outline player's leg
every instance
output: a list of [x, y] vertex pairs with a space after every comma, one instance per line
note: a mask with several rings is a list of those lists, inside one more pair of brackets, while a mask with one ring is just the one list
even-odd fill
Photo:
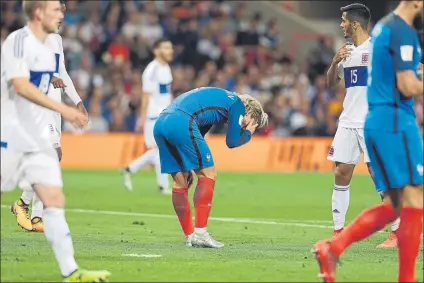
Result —
[[[22, 154], [14, 151], [6, 147], [7, 143], [2, 141], [1, 156], [1, 192], [10, 191], [15, 189], [20, 174], [19, 170], [20, 159], [22, 158]], [[17, 222], [19, 226], [26, 230], [32, 230], [32, 225], [29, 216], [28, 205], [32, 197], [27, 195], [29, 194], [24, 193], [23, 196], [27, 201], [26, 203], [21, 199], [13, 204], [11, 210], [15, 214], [17, 218]]]
[[360, 157], [360, 151], [354, 129], [350, 129], [339, 127], [337, 131], [328, 155], [328, 159], [334, 161], [336, 165], [334, 172], [334, 183], [332, 197], [332, 211], [334, 227], [334, 231], [333, 236], [337, 236], [344, 228], [346, 216], [350, 200], [350, 183], [356, 165]]
[[161, 171], [161, 166], [159, 150], [156, 147], [156, 154], [154, 159], [153, 162], [155, 169], [157, 181], [160, 193], [165, 194], [171, 194], [171, 192], [169, 189], [169, 178], [168, 174], [162, 174]]
[[169, 187], [169, 181], [168, 174], [162, 174], [161, 171], [161, 165], [160, 158], [159, 154], [160, 154], [155, 140], [153, 131], [155, 124], [156, 120], [149, 120], [146, 124], [144, 129], [145, 141], [147, 146], [153, 150], [155, 154], [154, 155], [152, 161], [152, 163], [155, 168], [155, 169], [159, 191], [164, 194], [170, 194]]
[[[32, 202], [31, 215], [31, 220], [33, 231], [38, 232], [44, 232], [43, 214], [44, 206], [42, 202], [38, 196], [34, 195]], [[61, 161], [62, 157], [62, 150], [60, 144], [60, 134], [59, 137], [59, 141], [54, 143], [54, 147], [55, 147], [59, 162]]]
[[176, 173], [172, 173], [171, 175], [173, 179], [172, 200], [174, 208], [180, 223], [181, 227], [186, 238], [186, 246], [191, 247], [192, 245], [192, 238], [194, 233], [194, 229], [192, 219], [192, 215], [190, 203], [188, 197], [188, 192], [190, 185], [188, 181], [191, 172], [178, 172]]
[[[397, 239], [396, 232], [399, 226], [400, 218], [397, 218], [391, 225], [391, 230], [389, 234], [387, 239], [377, 246], [377, 248], [397, 248]], [[365, 143], [363, 131], [362, 129], [358, 129], [357, 133], [358, 133], [359, 140], [361, 149], [364, 155], [364, 161], [367, 165], [368, 171], [372, 179], [374, 184], [375, 184], [375, 180], [373, 171], [371, 166], [371, 162], [368, 153]], [[382, 192], [377, 191], [382, 201], [385, 201], [384, 198], [389, 198], [388, 194], [386, 194]]]
[[[322, 275], [326, 280], [335, 282], [335, 275], [336, 263], [341, 255], [351, 244], [362, 240], [382, 229], [389, 223], [395, 220], [399, 215], [399, 191], [389, 191], [391, 195], [391, 199], [387, 198], [388, 202], [384, 202], [365, 210], [341, 232], [339, 236], [329, 241], [327, 240], [319, 241], [314, 247], [317, 259], [320, 265], [320, 271]], [[383, 192], [388, 192], [389, 188], [394, 187], [395, 179], [391, 176], [397, 172], [403, 166], [391, 166], [397, 159], [400, 155], [395, 151], [391, 150], [396, 144], [399, 145], [399, 141], [396, 135], [389, 133], [370, 131], [365, 131], [366, 144], [368, 149], [374, 172], [376, 189]], [[385, 151], [385, 155], [380, 154]]]
[[45, 235], [51, 245], [63, 277], [73, 282], [77, 278], [81, 278], [80, 282], [96, 282], [99, 280], [104, 280], [110, 275], [108, 271], [94, 272], [88, 272], [80, 270], [74, 257], [74, 249], [68, 224], [65, 217], [65, 200], [62, 188], [62, 180], [60, 168], [56, 153], [52, 150], [47, 150], [42, 152], [32, 153], [26, 157], [22, 165], [25, 171], [25, 176], [32, 185], [35, 191], [44, 205], [44, 223]]
[[155, 149], [151, 149], [149, 150], [148, 150], [130, 163], [127, 167], [123, 168], [121, 172], [123, 176], [124, 180], [124, 185], [127, 190], [132, 191], [133, 187], [131, 178], [132, 174], [134, 174], [147, 165], [152, 165], [154, 161], [154, 159], [157, 153]]
[[[158, 146], [160, 161], [161, 159], [161, 173], [166, 174], [171, 174], [173, 180], [172, 199], [173, 205], [183, 231], [186, 237], [186, 245], [191, 247], [191, 240], [194, 230], [192, 219], [192, 214], [190, 204], [188, 198], [188, 193], [189, 187], [188, 180], [189, 172], [183, 172], [185, 167], [182, 159], [177, 147], [165, 137], [166, 129], [166, 123], [160, 119], [159, 119], [154, 129], [154, 137]], [[180, 133], [183, 138], [179, 139], [177, 134], [174, 139], [184, 141], [184, 134], [188, 135], [188, 130], [184, 133]]]
[[423, 225], [423, 185], [416, 186], [406, 186], [403, 192], [402, 201], [402, 207], [400, 215], [400, 224], [397, 235], [398, 235], [399, 259], [399, 273], [398, 282], [417, 282], [415, 271], [417, 257], [418, 257]]
[[[35, 193], [31, 185], [28, 181], [22, 180], [19, 185], [19, 186], [23, 191], [21, 198], [25, 203], [29, 203], [32, 199], [31, 215], [30, 219], [32, 227], [32, 231], [39, 232], [44, 232], [43, 213], [44, 206], [42, 202], [39, 197]], [[54, 115], [55, 122], [50, 124], [49, 125], [51, 131], [50, 136], [52, 144], [56, 151], [59, 162], [61, 161], [62, 157], [62, 152], [60, 140], [61, 136], [60, 125], [61, 122], [60, 115]]]
[[399, 259], [399, 282], [417, 282], [415, 273], [416, 261], [418, 256], [423, 226], [423, 151], [422, 138], [419, 133], [418, 127], [415, 125], [401, 134], [401, 152], [403, 147], [404, 154], [399, 159], [398, 163], [405, 163], [404, 170], [395, 176], [396, 185], [406, 185], [402, 197], [402, 207], [400, 215], [401, 220], [397, 235], [398, 237]]
[[[136, 159], [129, 164], [126, 168], [123, 168], [122, 172], [124, 180], [124, 185], [128, 191], [132, 191], [132, 184], [131, 175], [134, 174], [147, 165], [152, 165], [157, 167], [158, 162], [158, 152], [154, 138], [153, 133], [154, 121], [148, 120], [144, 126], [144, 138], [145, 144], [148, 150]], [[159, 165], [160, 168], [160, 162]]]
[[33, 227], [30, 216], [29, 211], [29, 205], [35, 195], [34, 191], [32, 189], [31, 184], [27, 180], [23, 179], [23, 180], [19, 182], [18, 187], [23, 191], [21, 195], [20, 199], [14, 202], [11, 208], [12, 213], [16, 216], [16, 220], [19, 226], [28, 231], [32, 231]]
[[209, 219], [211, 209], [216, 177], [216, 171], [214, 165], [214, 161], [209, 147], [199, 131], [195, 128], [191, 132], [190, 136], [191, 142], [183, 152], [183, 157], [188, 160], [185, 164], [190, 164], [189, 169], [194, 169], [198, 178], [198, 182], [195, 191], [193, 200], [195, 208], [195, 233], [192, 242], [193, 246], [200, 247], [220, 248], [224, 246], [224, 244], [215, 240], [207, 230], [208, 219]]

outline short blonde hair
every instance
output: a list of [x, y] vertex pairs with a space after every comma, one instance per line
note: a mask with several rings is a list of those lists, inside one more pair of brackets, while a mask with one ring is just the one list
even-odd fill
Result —
[[262, 128], [268, 124], [268, 114], [264, 112], [263, 108], [259, 101], [247, 94], [241, 94], [239, 96], [245, 106], [246, 111], [246, 114], [250, 114], [252, 118], [256, 121], [258, 125], [257, 127], [258, 129]]
[[45, 7], [46, 1], [32, 0], [24, 0], [22, 4], [23, 11], [25, 15], [25, 17], [29, 20], [33, 20], [34, 18], [34, 13], [37, 8]]

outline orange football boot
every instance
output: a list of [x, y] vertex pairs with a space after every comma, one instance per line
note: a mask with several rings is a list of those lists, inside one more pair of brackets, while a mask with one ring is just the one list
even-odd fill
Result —
[[398, 243], [396, 233], [396, 231], [391, 231], [387, 239], [382, 243], [375, 248], [396, 248], [398, 247]]
[[336, 282], [336, 266], [338, 261], [338, 257], [333, 254], [330, 249], [330, 242], [327, 240], [321, 240], [314, 245], [312, 251], [315, 255], [315, 257], [318, 262], [320, 268], [320, 272], [319, 277], [323, 279], [324, 282]]

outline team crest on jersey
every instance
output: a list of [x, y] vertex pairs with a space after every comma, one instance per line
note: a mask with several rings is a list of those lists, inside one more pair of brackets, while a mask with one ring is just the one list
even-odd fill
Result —
[[363, 53], [362, 56], [362, 64], [368, 63], [369, 57], [369, 53]]
[[335, 147], [331, 146], [328, 153], [328, 156], [333, 156], [334, 154], [334, 148]]

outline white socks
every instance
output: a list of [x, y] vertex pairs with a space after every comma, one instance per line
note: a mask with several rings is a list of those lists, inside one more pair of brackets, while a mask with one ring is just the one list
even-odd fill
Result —
[[345, 221], [346, 215], [349, 205], [350, 196], [349, 185], [345, 186], [334, 185], [332, 197], [332, 210], [334, 226], [334, 230], [339, 230], [343, 228], [344, 228]]
[[157, 154], [155, 155], [153, 164], [155, 168], [157, 180], [158, 185], [165, 191], [167, 191], [169, 188], [169, 178], [168, 174], [162, 174], [161, 171], [161, 166], [159, 152], [157, 149]]
[[400, 217], [398, 218], [393, 222], [392, 221], [391, 227], [391, 231], [394, 232], [398, 230], [400, 222]]
[[33, 217], [38, 217], [42, 218], [43, 214], [43, 204], [41, 201], [32, 189], [32, 187], [30, 183], [24, 179], [18, 185], [23, 191], [21, 198], [24, 203], [28, 205], [29, 205], [32, 199], [32, 202], [33, 200], [31, 212], [32, 210], [31, 219], [35, 218]]
[[27, 205], [29, 205], [35, 195], [35, 193], [32, 189], [32, 187], [30, 183], [24, 179], [23, 180], [19, 182], [18, 186], [23, 190], [21, 197], [22, 201]]
[[51, 244], [56, 258], [58, 262], [62, 275], [66, 277], [73, 273], [78, 267], [74, 257], [74, 250], [69, 228], [65, 218], [65, 214], [64, 209], [60, 208], [45, 208], [44, 211], [44, 228], [46, 237]]
[[33, 202], [31, 212], [31, 219], [33, 219], [35, 217], [43, 218], [43, 211], [44, 207], [42, 202], [36, 194], [35, 193], [33, 200]]
[[159, 151], [156, 148], [154, 149], [149, 150], [142, 155], [140, 157], [129, 164], [128, 168], [130, 172], [130, 173], [134, 174], [135, 173], [148, 164], [152, 164], [153, 166], [156, 153], [156, 151]]
[[159, 152], [160, 151], [156, 148], [149, 150], [142, 155], [137, 159], [130, 163], [128, 167], [130, 173], [133, 174], [140, 170], [143, 167], [149, 164], [149, 165], [153, 165], [155, 168], [157, 178], [157, 182], [159, 186], [163, 188], [164, 190], [168, 190], [169, 188], [169, 179], [168, 174], [162, 174], [161, 171]]

